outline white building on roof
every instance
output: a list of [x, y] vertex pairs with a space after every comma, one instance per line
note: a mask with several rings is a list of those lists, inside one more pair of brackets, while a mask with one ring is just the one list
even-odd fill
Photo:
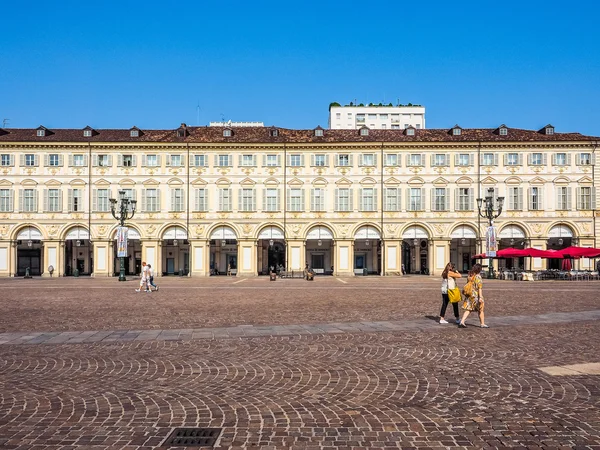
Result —
[[334, 103], [330, 105], [329, 114], [329, 129], [357, 129], [365, 126], [371, 129], [404, 129], [412, 126], [417, 129], [425, 129], [425, 107], [419, 105], [415, 106], [344, 106]]

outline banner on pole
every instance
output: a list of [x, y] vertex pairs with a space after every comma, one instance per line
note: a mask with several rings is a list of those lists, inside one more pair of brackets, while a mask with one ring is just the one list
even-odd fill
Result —
[[489, 257], [495, 257], [498, 250], [497, 233], [496, 226], [495, 228], [493, 225], [488, 227], [486, 235], [486, 255]]
[[117, 227], [117, 257], [127, 257], [127, 241], [128, 227]]

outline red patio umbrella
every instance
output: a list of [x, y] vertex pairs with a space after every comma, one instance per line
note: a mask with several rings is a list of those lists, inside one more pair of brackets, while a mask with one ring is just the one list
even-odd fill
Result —
[[497, 257], [500, 258], [508, 258], [521, 257], [530, 256], [525, 251], [524, 249], [510, 248], [504, 248], [506, 249], [499, 250], [497, 253]]
[[582, 257], [589, 258], [595, 258], [600, 256], [600, 249], [594, 248], [579, 247], [575, 246], [572, 246], [556, 251], [566, 258], [578, 258]]
[[542, 250], [534, 248], [527, 248], [523, 250], [528, 254], [526, 256], [534, 257], [547, 258], [563, 258], [563, 255], [559, 252], [555, 250]]

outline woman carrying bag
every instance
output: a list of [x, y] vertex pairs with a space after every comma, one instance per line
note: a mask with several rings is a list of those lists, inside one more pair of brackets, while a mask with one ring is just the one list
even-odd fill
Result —
[[455, 263], [449, 262], [446, 266], [442, 274], [442, 284], [441, 289], [443, 302], [441, 307], [439, 324], [448, 324], [444, 317], [449, 302], [452, 303], [455, 319], [455, 323], [460, 323], [458, 304], [461, 298], [460, 291], [456, 284], [456, 279], [462, 277], [460, 273], [456, 270]]

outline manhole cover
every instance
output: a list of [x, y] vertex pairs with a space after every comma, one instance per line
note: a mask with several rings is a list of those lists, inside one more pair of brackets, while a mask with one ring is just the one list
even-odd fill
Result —
[[176, 428], [169, 436], [163, 444], [163, 446], [196, 446], [213, 447], [220, 434], [221, 430], [220, 428]]

